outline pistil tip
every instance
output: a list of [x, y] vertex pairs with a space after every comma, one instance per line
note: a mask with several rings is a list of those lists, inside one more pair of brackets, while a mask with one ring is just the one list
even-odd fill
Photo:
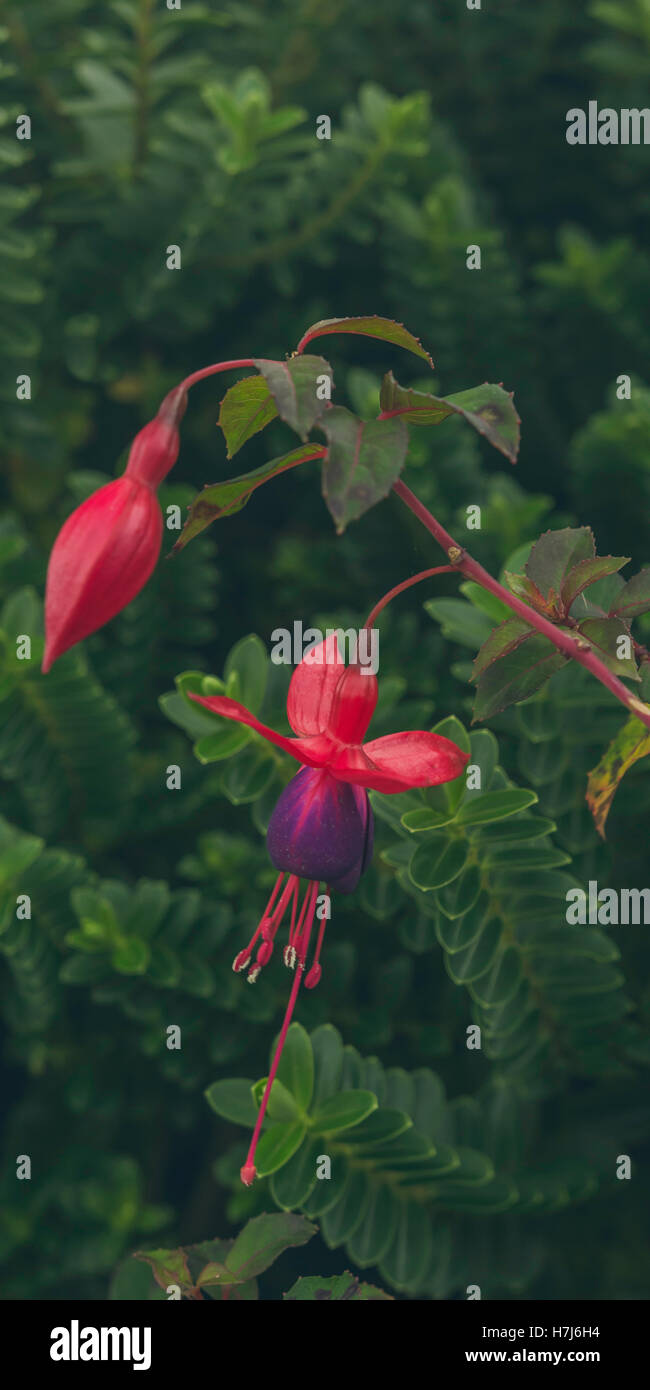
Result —
[[256, 1176], [256, 1169], [254, 1163], [247, 1162], [242, 1167], [240, 1171], [241, 1182], [248, 1187], [251, 1186]]
[[312, 965], [305, 978], [304, 983], [305, 988], [312, 989], [316, 987], [320, 981], [322, 973], [321, 965], [316, 963]]

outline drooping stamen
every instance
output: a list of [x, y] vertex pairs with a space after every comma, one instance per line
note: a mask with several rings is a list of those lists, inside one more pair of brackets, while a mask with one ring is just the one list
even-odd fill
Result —
[[300, 969], [304, 970], [307, 952], [314, 919], [319, 885], [315, 880], [309, 886], [306, 891], [302, 914], [296, 936], [295, 947], [298, 958], [298, 964]]
[[[319, 960], [328, 918], [325, 914], [320, 923], [316, 946], [312, 963], [310, 968], [305, 977], [305, 988], [312, 989], [316, 987], [321, 979], [322, 971]], [[329, 884], [326, 889], [326, 896], [329, 902], [331, 895]]]
[[250, 962], [254, 948], [259, 936], [262, 935], [264, 940], [273, 939], [270, 933], [273, 925], [276, 909], [271, 916], [275, 901], [285, 873], [281, 872], [278, 876], [259, 923], [247, 947], [240, 951], [234, 959], [232, 968], [234, 972], [238, 973], [246, 969]]

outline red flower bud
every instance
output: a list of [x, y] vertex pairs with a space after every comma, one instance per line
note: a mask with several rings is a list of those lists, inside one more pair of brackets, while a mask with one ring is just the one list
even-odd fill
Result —
[[126, 474], [102, 487], [71, 514], [57, 537], [50, 558], [47, 577], [45, 607], [46, 644], [42, 669], [45, 673], [65, 651], [104, 625], [127, 605], [145, 585], [155, 566], [160, 552], [163, 524], [159, 504], [152, 488]]
[[177, 459], [180, 445], [180, 438], [177, 425], [184, 415], [187, 403], [187, 395], [183, 387], [176, 387], [164, 398], [155, 417], [137, 434], [132, 444], [125, 474], [154, 488], [158, 487]]
[[179, 386], [166, 395], [155, 418], [139, 431], [132, 444], [125, 475], [101, 488], [71, 514], [56, 539], [49, 561], [45, 606], [46, 644], [42, 670], [46, 673], [61, 654], [112, 619], [139, 593], [149, 578], [158, 559], [162, 537], [162, 518], [154, 491], [175, 463], [179, 449], [178, 424], [186, 409], [187, 393]]

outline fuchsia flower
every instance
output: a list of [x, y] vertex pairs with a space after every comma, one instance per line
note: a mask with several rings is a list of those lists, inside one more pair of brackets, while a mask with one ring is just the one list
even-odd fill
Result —
[[[245, 724], [304, 764], [280, 796], [267, 831], [267, 850], [280, 875], [249, 945], [237, 955], [232, 968], [237, 972], [248, 969], [248, 980], [253, 983], [272, 956], [276, 936], [284, 918], [290, 913], [288, 940], [284, 950], [284, 963], [297, 972], [246, 1162], [240, 1173], [248, 1186], [255, 1177], [254, 1155], [268, 1100], [303, 975], [306, 989], [315, 987], [321, 978], [320, 954], [327, 918], [321, 919], [311, 967], [307, 970], [307, 959], [321, 880], [331, 889], [348, 894], [355, 889], [372, 856], [373, 820], [367, 789], [391, 794], [450, 781], [462, 772], [469, 757], [448, 739], [427, 731], [403, 732], [362, 743], [377, 702], [377, 677], [356, 663], [345, 668], [335, 634], [308, 651], [291, 678], [287, 704], [288, 720], [298, 737], [285, 737], [268, 728], [240, 703], [225, 696], [190, 696], [212, 712]], [[301, 905], [298, 909], [300, 879], [308, 880]]]
[[160, 553], [163, 525], [155, 490], [176, 460], [179, 449], [178, 425], [186, 406], [186, 392], [178, 387], [164, 399], [156, 416], [134, 437], [125, 474], [96, 491], [70, 515], [56, 538], [48, 566], [45, 606], [46, 643], [42, 669], [46, 673], [61, 654], [108, 622], [140, 592], [152, 573]]

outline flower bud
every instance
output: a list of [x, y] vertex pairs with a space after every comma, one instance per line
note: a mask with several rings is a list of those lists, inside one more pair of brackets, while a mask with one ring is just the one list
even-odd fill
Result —
[[187, 403], [187, 395], [183, 387], [176, 387], [166, 396], [160, 406], [155, 418], [139, 431], [132, 444], [126, 470], [126, 475], [153, 488], [158, 487], [177, 459], [180, 445], [178, 424], [184, 415]]
[[163, 523], [159, 504], [152, 488], [126, 474], [94, 493], [71, 514], [57, 536], [50, 558], [47, 577], [45, 607], [46, 644], [42, 669], [45, 673], [65, 651], [104, 625], [126, 606], [144, 586], [155, 567], [161, 547]]

